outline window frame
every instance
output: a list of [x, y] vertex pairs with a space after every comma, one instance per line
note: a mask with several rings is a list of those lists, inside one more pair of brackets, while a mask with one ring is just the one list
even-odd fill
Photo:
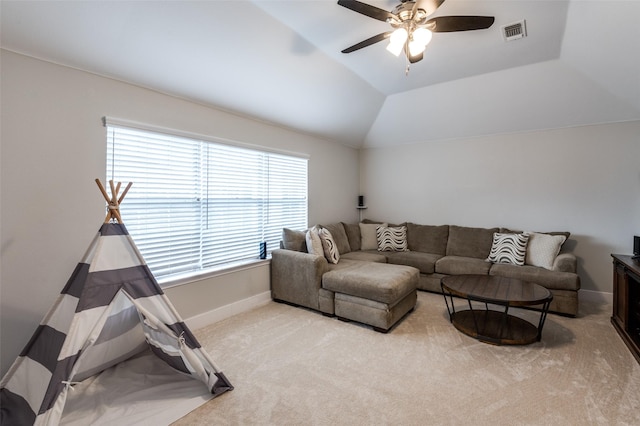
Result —
[[[289, 227], [286, 222], [271, 226], [271, 231], [265, 240], [272, 240], [268, 247], [268, 254], [266, 259], [260, 259], [258, 255], [215, 264], [207, 267], [180, 272], [171, 272], [157, 275], [156, 279], [165, 288], [190, 282], [197, 281], [211, 277], [261, 265], [269, 262], [271, 251], [279, 247], [274, 242], [275, 235], [274, 226], [278, 226], [278, 243], [280, 237], [281, 229], [285, 227], [307, 229], [308, 223], [309, 155], [234, 141], [227, 139], [172, 129], [107, 117], [103, 117], [103, 122], [107, 147], [106, 171], [107, 179], [122, 180], [128, 180], [119, 174], [113, 175], [113, 158], [108, 158], [111, 151], [110, 132], [112, 128], [129, 130], [135, 132], [148, 132], [151, 140], [153, 135], [181, 139], [216, 149], [228, 149], [232, 151], [251, 153], [275, 161], [280, 158], [304, 161], [304, 180], [298, 175], [298, 191], [296, 200], [296, 223]], [[270, 203], [269, 184], [257, 200], [263, 204], [263, 208], [267, 209], [277, 203]], [[260, 227], [266, 228], [268, 221], [261, 217]], [[210, 195], [201, 203], [207, 206], [212, 199]], [[131, 203], [137, 201], [129, 197], [136, 192], [130, 191], [127, 197]], [[283, 180], [287, 171], [280, 171], [279, 178]], [[130, 233], [135, 240], [137, 235], [130, 228]], [[304, 181], [304, 196], [301, 195], [302, 181]], [[125, 225], [133, 220], [124, 217]], [[267, 167], [267, 179], [271, 179], [269, 168]], [[203, 228], [202, 224], [199, 229], [201, 240]], [[122, 204], [126, 211], [127, 200]], [[197, 250], [202, 251], [202, 242]], [[261, 169], [260, 173], [265, 174], [265, 170]], [[145, 249], [140, 250], [145, 256]], [[220, 156], [224, 161], [226, 157]], [[154, 235], [152, 230], [149, 235]], [[199, 219], [201, 222], [206, 219]], [[153, 267], [149, 265], [153, 272]]]

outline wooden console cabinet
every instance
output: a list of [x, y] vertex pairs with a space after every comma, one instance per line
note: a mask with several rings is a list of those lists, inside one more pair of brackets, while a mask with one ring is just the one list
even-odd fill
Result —
[[611, 322], [633, 354], [637, 361], [640, 363], [640, 259], [634, 259], [630, 256], [624, 255], [612, 254], [613, 260], [613, 314], [611, 318]]

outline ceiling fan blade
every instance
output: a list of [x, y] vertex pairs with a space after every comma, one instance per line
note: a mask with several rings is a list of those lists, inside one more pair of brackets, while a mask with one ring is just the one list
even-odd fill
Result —
[[341, 51], [343, 53], [350, 53], [354, 51], [358, 50], [376, 43], [386, 39], [390, 37], [392, 31], [382, 33], [360, 42]]
[[449, 32], [464, 31], [484, 29], [491, 27], [495, 19], [494, 17], [480, 16], [444, 16], [433, 18], [427, 21], [425, 25], [430, 25], [434, 28], [428, 27], [434, 32]]
[[418, 0], [416, 3], [416, 7], [425, 11], [427, 16], [428, 16], [434, 13], [442, 4], [446, 0]]
[[339, 0], [337, 3], [342, 6], [354, 11], [375, 19], [386, 22], [387, 19], [391, 18], [395, 18], [395, 15], [385, 10], [354, 0]]

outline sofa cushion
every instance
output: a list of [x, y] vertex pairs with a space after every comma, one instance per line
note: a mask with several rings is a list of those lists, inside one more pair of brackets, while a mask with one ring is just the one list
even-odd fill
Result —
[[329, 230], [332, 236], [338, 250], [340, 254], [347, 253], [351, 251], [348, 238], [343, 225], [341, 222], [324, 225], [320, 225], [321, 227]]
[[341, 263], [343, 259], [360, 261], [364, 261], [382, 263], [387, 263], [387, 256], [377, 251], [369, 250], [371, 251], [354, 251], [341, 255]]
[[308, 253], [316, 255], [324, 256], [324, 250], [321, 239], [319, 234], [320, 228], [315, 226], [306, 231], [306, 244]]
[[475, 228], [450, 225], [446, 253], [447, 256], [473, 257], [484, 260], [488, 257], [493, 241], [493, 234], [499, 231], [499, 228]]
[[490, 270], [490, 274], [500, 276], [519, 279], [525, 281], [533, 282], [551, 290], [570, 290], [575, 291], [580, 289], [580, 280], [578, 275], [574, 273], [551, 271], [540, 267], [530, 266], [529, 265], [519, 266], [507, 264], [493, 264]]
[[378, 247], [378, 251], [387, 251], [392, 252], [407, 251], [407, 244], [406, 227], [404, 226], [397, 227], [379, 226], [376, 230], [377, 241]]
[[407, 251], [405, 252], [399, 252], [387, 253], [387, 261], [388, 263], [405, 265], [414, 267], [424, 274], [431, 274], [435, 272], [435, 262], [442, 257], [441, 255], [414, 251]]
[[552, 269], [554, 261], [560, 251], [562, 244], [566, 241], [566, 237], [563, 235], [553, 235], [538, 233], [530, 233], [529, 242], [526, 252], [525, 264], [529, 265], [542, 267], [548, 269]]
[[407, 223], [407, 235], [408, 249], [411, 251], [417, 251], [445, 256], [446, 252], [449, 230], [449, 226], [447, 225], [434, 226], [428, 225], [419, 225], [412, 223]]
[[356, 251], [361, 250], [361, 238], [360, 227], [358, 223], [349, 224], [342, 222], [344, 229], [348, 239], [349, 244], [351, 251]]
[[298, 231], [286, 228], [284, 228], [282, 234], [282, 241], [284, 249], [292, 250], [302, 252], [307, 252], [306, 239], [306, 231]]
[[332, 264], [327, 262], [328, 271], [343, 269], [352, 267], [357, 265], [361, 263], [362, 262], [343, 258], [341, 255], [340, 261], [336, 264]]
[[377, 228], [380, 226], [387, 226], [386, 223], [379, 224], [375, 223], [360, 223], [359, 225], [361, 233], [361, 250], [377, 250], [378, 246], [377, 239]]
[[332, 235], [329, 230], [325, 228], [321, 228], [319, 231], [319, 235], [321, 240], [324, 252], [325, 257], [327, 261], [334, 264], [338, 263], [340, 258], [340, 254]]
[[487, 275], [492, 264], [484, 260], [486, 259], [479, 259], [472, 257], [450, 256], [445, 256], [436, 261], [435, 272], [448, 275], [476, 274]]
[[529, 234], [523, 233], [516, 234], [508, 233], [494, 233], [492, 246], [487, 261], [494, 263], [505, 263], [523, 266], [525, 262], [525, 256], [527, 253], [527, 246], [529, 239]]
[[330, 271], [324, 274], [322, 280], [322, 287], [328, 290], [392, 305], [411, 292], [416, 290], [419, 274], [417, 269], [406, 266], [364, 262], [359, 262], [352, 267]]

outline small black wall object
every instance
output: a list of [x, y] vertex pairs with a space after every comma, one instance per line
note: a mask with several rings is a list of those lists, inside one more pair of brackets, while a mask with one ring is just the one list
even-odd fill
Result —
[[358, 207], [364, 207], [364, 197], [363, 195], [359, 195], [358, 198]]
[[634, 240], [633, 253], [635, 257], [640, 257], [640, 236], [634, 236]]
[[266, 259], [267, 255], [267, 243], [265, 242], [261, 242], [260, 245], [260, 259]]

